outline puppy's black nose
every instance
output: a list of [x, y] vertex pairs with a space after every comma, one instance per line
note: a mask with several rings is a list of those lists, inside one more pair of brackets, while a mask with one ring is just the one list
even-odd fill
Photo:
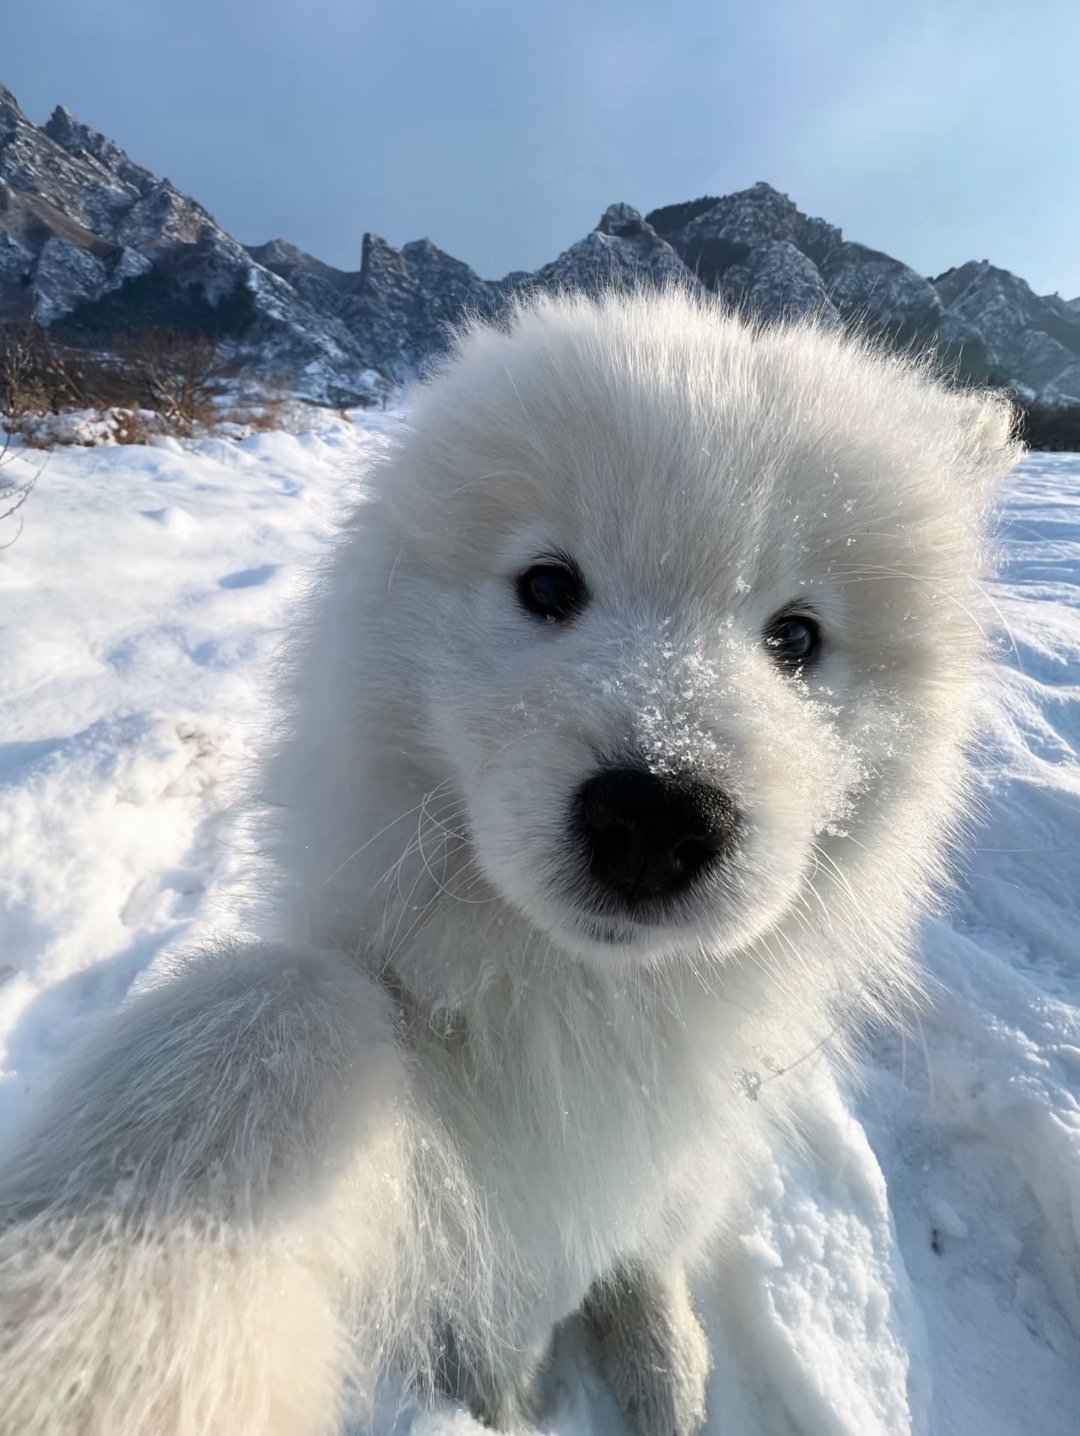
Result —
[[629, 904], [675, 896], [714, 866], [731, 846], [738, 818], [734, 801], [721, 790], [691, 778], [655, 774], [635, 768], [615, 768], [598, 773], [584, 783], [575, 798], [576, 823], [584, 843], [589, 872], [596, 882]]

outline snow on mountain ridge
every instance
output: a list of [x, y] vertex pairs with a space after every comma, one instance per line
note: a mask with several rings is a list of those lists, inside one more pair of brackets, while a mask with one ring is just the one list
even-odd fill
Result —
[[409, 380], [445, 347], [448, 328], [466, 312], [499, 313], [513, 292], [547, 287], [594, 288], [679, 281], [700, 284], [766, 320], [808, 313], [875, 332], [898, 347], [933, 347], [946, 369], [978, 383], [988, 378], [1055, 405], [1080, 404], [1080, 301], [1036, 296], [1021, 279], [985, 263], [963, 265], [932, 281], [894, 258], [844, 238], [837, 226], [802, 213], [791, 199], [762, 182], [734, 194], [663, 207], [643, 216], [627, 203], [608, 206], [595, 229], [538, 271], [487, 280], [425, 238], [395, 248], [375, 234], [364, 234], [359, 270], [341, 271], [280, 240], [246, 248], [228, 234], [201, 205], [129, 158], [124, 149], [59, 106], [40, 129], [27, 120], [11, 93], [0, 88], [0, 322], [22, 320], [31, 312], [75, 338], [108, 347], [111, 335], [161, 321], [163, 303], [179, 328], [230, 296], [236, 302], [221, 310], [221, 337], [252, 371], [273, 374], [310, 398], [342, 404], [367, 392], [371, 369], [396, 382]]

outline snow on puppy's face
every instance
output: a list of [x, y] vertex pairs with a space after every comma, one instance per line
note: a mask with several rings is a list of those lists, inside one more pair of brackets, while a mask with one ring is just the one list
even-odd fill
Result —
[[968, 691], [982, 645], [971, 611], [980, 511], [988, 477], [1011, 459], [1006, 413], [985, 399], [951, 396], [911, 369], [810, 329], [754, 332], [708, 306], [674, 294], [658, 298], [544, 301], [518, 314], [508, 332], [478, 328], [417, 402], [412, 430], [384, 488], [403, 543], [402, 643], [419, 678], [421, 735], [460, 801], [475, 859], [490, 886], [565, 950], [602, 963], [738, 953], [801, 908], [875, 877], [866, 864], [922, 875], [951, 807], [956, 748], [968, 730]]

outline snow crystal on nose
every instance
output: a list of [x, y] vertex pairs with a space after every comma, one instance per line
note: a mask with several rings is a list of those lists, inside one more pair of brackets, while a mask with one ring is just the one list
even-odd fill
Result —
[[726, 690], [730, 707], [731, 685], [722, 680], [717, 663], [699, 649], [680, 647], [669, 635], [671, 618], [661, 621], [659, 638], [652, 647], [639, 648], [631, 664], [611, 685], [613, 691], [627, 702], [632, 711], [632, 741], [650, 768], [657, 771], [722, 769], [726, 755], [719, 740], [715, 716], [721, 711]]

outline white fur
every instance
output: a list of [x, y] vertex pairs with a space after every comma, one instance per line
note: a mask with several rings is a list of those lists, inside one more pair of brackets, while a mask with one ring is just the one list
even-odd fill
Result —
[[[271, 945], [213, 951], [134, 1002], [70, 1062], [6, 1160], [0, 1196], [10, 1224], [0, 1251], [0, 1430], [27, 1436], [329, 1434], [389, 1370], [447, 1385], [503, 1424], [526, 1408], [552, 1325], [584, 1303], [602, 1363], [644, 1432], [691, 1431], [700, 1420], [706, 1360], [680, 1272], [722, 1224], [772, 1123], [792, 1126], [800, 1059], [830, 1035], [838, 1052], [868, 1014], [894, 1014], [916, 985], [905, 946], [913, 918], [941, 880], [941, 847], [957, 822], [983, 637], [977, 611], [982, 514], [994, 481], [1017, 457], [999, 401], [947, 392], [921, 368], [811, 327], [756, 330], [679, 291], [657, 296], [541, 299], [517, 310], [508, 326], [470, 328], [442, 372], [417, 392], [405, 438], [375, 474], [305, 622], [290, 723], [260, 780], [276, 882]], [[599, 926], [579, 909], [582, 861], [566, 821], [571, 795], [604, 759], [692, 773], [732, 793], [744, 817], [733, 859], [669, 924]], [[573, 555], [590, 585], [591, 604], [567, 627], [537, 624], [515, 602], [513, 575], [553, 548]], [[760, 636], [771, 615], [793, 601], [812, 604], [825, 630], [822, 662], [800, 679], [779, 672]]]

